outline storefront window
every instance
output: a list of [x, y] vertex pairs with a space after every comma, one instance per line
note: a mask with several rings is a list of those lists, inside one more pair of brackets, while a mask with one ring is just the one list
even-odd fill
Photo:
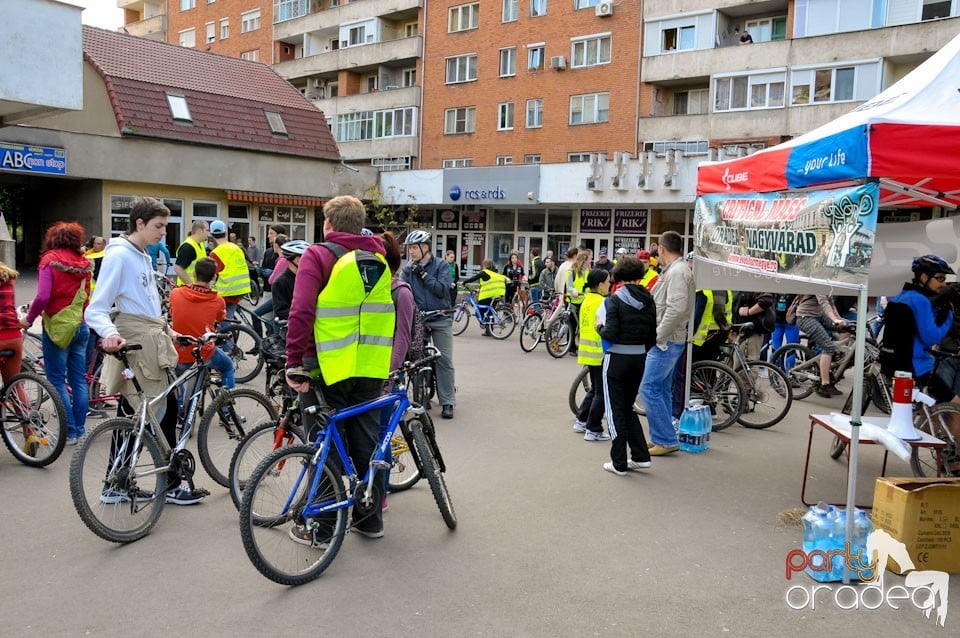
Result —
[[684, 252], [691, 250], [693, 246], [691, 218], [690, 211], [684, 210], [650, 210], [649, 237], [648, 246], [650, 242], [656, 242], [662, 233], [671, 230], [678, 232], [684, 239]]
[[490, 235], [490, 257], [494, 262], [498, 271], [502, 272], [503, 268], [509, 260], [510, 253], [515, 249], [514, 243], [514, 238], [512, 233], [502, 234], [495, 233]]
[[491, 230], [496, 231], [505, 231], [512, 232], [514, 229], [515, 209], [494, 209], [492, 212], [493, 220]]
[[548, 232], [555, 233], [572, 233], [572, 223], [573, 213], [569, 210], [556, 210], [552, 209], [548, 211]]
[[284, 233], [291, 239], [306, 239], [306, 229], [307, 209], [303, 207], [275, 206], [259, 206], [258, 240], [265, 245], [267, 240], [267, 232], [270, 225], [278, 224], [284, 227]]
[[545, 216], [543, 211], [520, 211], [517, 216], [517, 227], [518, 231], [537, 232], [544, 232], [544, 226]]

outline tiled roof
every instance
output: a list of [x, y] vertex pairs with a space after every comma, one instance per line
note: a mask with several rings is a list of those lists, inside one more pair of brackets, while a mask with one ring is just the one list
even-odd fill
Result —
[[[340, 155], [323, 113], [266, 65], [209, 53], [83, 25], [83, 56], [103, 77], [122, 134], [336, 160]], [[174, 122], [167, 101], [167, 92], [186, 96], [193, 123]], [[271, 132], [264, 109], [281, 113], [288, 136], [276, 135]]]

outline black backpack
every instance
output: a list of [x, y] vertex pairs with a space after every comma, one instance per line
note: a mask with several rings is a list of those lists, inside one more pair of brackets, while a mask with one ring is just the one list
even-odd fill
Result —
[[[414, 306], [413, 316], [411, 325], [410, 344], [403, 360], [412, 362], [421, 360], [425, 356], [426, 334], [421, 312]], [[395, 308], [398, 307], [398, 289], [404, 286], [412, 292], [410, 285], [404, 282], [398, 282], [398, 285], [392, 286], [391, 293]]]
[[884, 320], [885, 326], [880, 349], [879, 359], [883, 373], [892, 378], [895, 371], [905, 371], [913, 373], [913, 358], [914, 336], [916, 332], [915, 320], [911, 309], [905, 304], [897, 302], [889, 302], [884, 312]]

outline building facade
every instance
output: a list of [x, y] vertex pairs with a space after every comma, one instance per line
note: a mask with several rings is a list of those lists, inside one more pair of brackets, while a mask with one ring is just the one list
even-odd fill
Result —
[[162, 41], [166, 41], [167, 33], [167, 0], [117, 0], [117, 6], [124, 10], [124, 24], [121, 31], [131, 35]]

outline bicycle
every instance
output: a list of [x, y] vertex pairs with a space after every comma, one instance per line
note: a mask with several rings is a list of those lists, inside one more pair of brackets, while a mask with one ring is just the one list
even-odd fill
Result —
[[452, 334], [458, 336], [464, 332], [469, 324], [470, 317], [474, 316], [479, 325], [488, 331], [491, 336], [499, 340], [507, 339], [513, 332], [516, 326], [516, 317], [508, 307], [500, 306], [494, 301], [489, 304], [480, 303], [477, 299], [477, 290], [471, 290], [461, 303], [454, 309]]
[[[407, 398], [406, 377], [438, 354], [432, 353], [428, 358], [407, 364], [390, 375], [394, 389], [388, 394], [352, 407], [332, 412], [324, 409], [321, 393], [315, 389], [320, 404], [306, 408], [322, 428], [313, 444], [283, 447], [270, 454], [254, 470], [244, 491], [240, 511], [240, 530], [245, 552], [257, 570], [272, 581], [286, 585], [298, 585], [317, 579], [333, 561], [347, 531], [348, 508], [362, 516], [371, 514], [384, 496], [377, 491], [377, 472], [391, 468], [387, 456], [395, 432], [405, 416], [420, 469], [427, 480], [448, 529], [455, 529], [457, 521], [444, 478], [446, 468], [437, 446], [433, 424], [423, 406], [412, 406]], [[346, 451], [339, 430], [339, 423], [354, 416], [388, 407], [393, 409], [388, 426], [372, 456], [366, 474], [360, 478]], [[295, 524], [310, 534], [309, 544], [303, 539], [292, 540], [290, 534]], [[294, 380], [309, 381], [309, 375], [297, 375]], [[344, 487], [342, 476], [347, 476], [348, 488]]]
[[237, 304], [234, 318], [226, 320], [220, 324], [219, 331], [231, 334], [230, 338], [225, 342], [224, 350], [234, 364], [236, 382], [241, 384], [250, 382], [257, 376], [264, 366], [264, 359], [261, 353], [261, 338], [252, 326], [251, 311], [241, 304]]
[[[30, 372], [21, 372], [5, 381], [0, 399], [0, 421], [2, 425], [2, 437], [7, 448], [18, 461], [32, 467], [44, 467], [56, 461], [64, 449], [68, 431], [68, 418], [65, 406], [59, 394], [50, 382], [38, 375]], [[14, 355], [14, 350], [1, 350], [0, 362]]]
[[780, 422], [788, 413], [794, 398], [787, 374], [780, 368], [764, 360], [748, 361], [740, 347], [752, 336], [755, 328], [752, 323], [731, 325], [731, 329], [737, 331], [736, 341], [720, 344], [721, 351], [724, 355], [723, 362], [737, 373], [745, 393], [743, 408], [736, 421], [745, 427], [755, 429], [766, 429]]
[[526, 314], [520, 326], [520, 347], [525, 352], [532, 352], [544, 338], [546, 322], [545, 318], [551, 316], [556, 309], [562, 297], [556, 293], [547, 298], [527, 305]]
[[[803, 399], [811, 395], [821, 383], [819, 363], [819, 348], [814, 349], [799, 343], [785, 345], [775, 350], [771, 358], [772, 363], [787, 372], [795, 399]], [[854, 365], [855, 338], [849, 338], [842, 340], [833, 340], [835, 350], [830, 367], [830, 375], [831, 383], [835, 383], [842, 379], [846, 371]], [[855, 325], [850, 324], [836, 328], [833, 332], [846, 333], [855, 336]], [[876, 348], [876, 342], [868, 335], [865, 342]]]
[[[575, 416], [578, 414], [580, 405], [585, 397], [591, 390], [591, 384], [588, 366], [582, 366], [580, 371], [574, 380], [568, 393], [568, 406]], [[638, 415], [645, 416], [646, 412], [642, 404], [639, 393], [634, 401], [634, 410]]]
[[578, 332], [578, 323], [572, 304], [568, 301], [558, 316], [546, 319], [544, 339], [548, 353], [555, 358], [561, 358], [569, 352], [576, 340]]

